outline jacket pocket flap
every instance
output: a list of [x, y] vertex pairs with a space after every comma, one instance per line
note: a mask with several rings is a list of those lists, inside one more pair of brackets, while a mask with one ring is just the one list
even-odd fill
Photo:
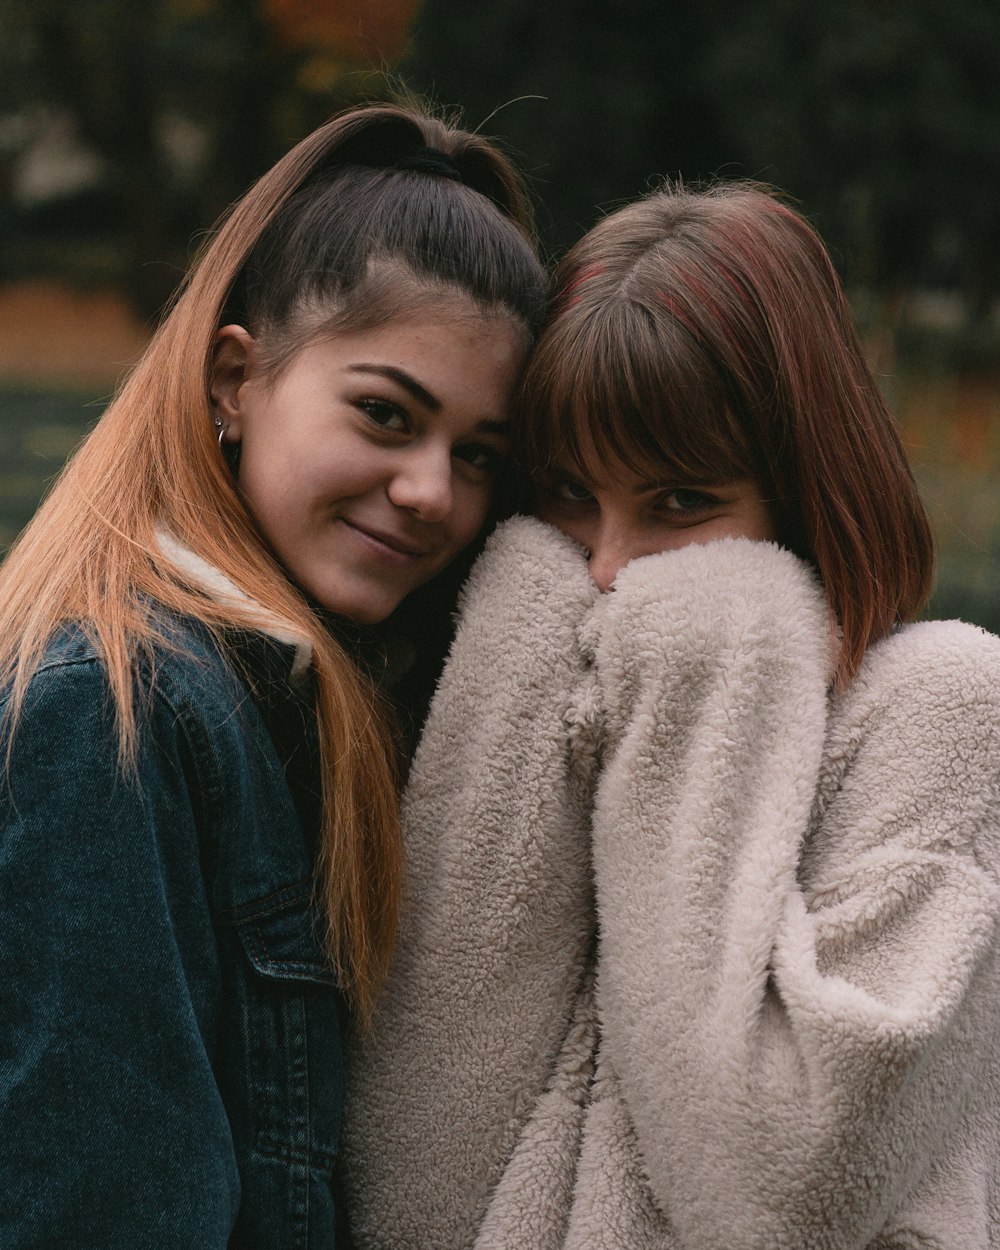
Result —
[[320, 921], [312, 902], [311, 886], [297, 891], [282, 891], [241, 910], [236, 926], [245, 953], [251, 964], [259, 974], [270, 979], [307, 981], [336, 986], [336, 978], [325, 956], [319, 934]]

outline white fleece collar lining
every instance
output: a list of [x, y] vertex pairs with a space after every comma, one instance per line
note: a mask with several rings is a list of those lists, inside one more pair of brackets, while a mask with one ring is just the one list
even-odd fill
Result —
[[249, 596], [226, 575], [194, 552], [164, 529], [157, 528], [156, 540], [161, 553], [187, 577], [193, 584], [220, 605], [239, 608], [260, 632], [295, 650], [290, 675], [293, 680], [299, 680], [308, 670], [312, 661], [312, 647], [309, 639], [289, 622], [264, 608]]

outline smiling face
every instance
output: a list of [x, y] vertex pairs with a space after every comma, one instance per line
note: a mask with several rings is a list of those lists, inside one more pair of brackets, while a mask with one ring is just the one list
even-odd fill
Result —
[[584, 474], [553, 472], [540, 483], [535, 512], [588, 549], [589, 574], [602, 592], [610, 589], [619, 571], [634, 558], [728, 537], [773, 540], [776, 536], [769, 510], [756, 484], [748, 478], [725, 483], [650, 481], [622, 465], [611, 464]]
[[211, 392], [214, 412], [223, 421], [225, 442], [240, 444], [239, 489], [265, 540], [294, 581], [321, 606], [364, 624], [386, 619], [404, 597], [438, 573], [476, 537], [488, 514], [496, 473], [506, 457], [508, 407], [526, 355], [527, 336], [517, 320], [485, 315], [469, 298], [456, 293], [373, 329], [339, 334], [306, 344], [273, 379], [255, 361], [255, 340], [240, 326], [220, 330]]

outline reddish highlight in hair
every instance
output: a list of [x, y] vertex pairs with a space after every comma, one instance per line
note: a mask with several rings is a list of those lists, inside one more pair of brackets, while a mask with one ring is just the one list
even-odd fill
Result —
[[595, 264], [584, 269], [572, 276], [562, 288], [558, 290], [553, 302], [557, 311], [564, 311], [573, 306], [579, 296], [573, 294], [587, 282], [599, 276], [603, 271], [604, 267], [600, 264]]
[[696, 341], [700, 341], [700, 332], [698, 326], [694, 320], [686, 311], [683, 305], [666, 291], [659, 292], [659, 297], [664, 307], [680, 322]]
[[920, 611], [930, 591], [933, 563], [932, 533], [892, 417], [865, 360], [838, 276], [822, 243], [808, 223], [764, 186], [735, 182], [697, 190], [671, 185], [603, 220], [565, 256], [555, 275], [556, 305], [527, 371], [515, 434], [527, 467], [543, 468], [555, 461], [584, 468], [595, 456], [651, 477], [693, 482], [753, 477], [769, 505], [780, 541], [815, 565], [843, 635], [837, 678], [842, 686], [855, 674], [868, 645]]

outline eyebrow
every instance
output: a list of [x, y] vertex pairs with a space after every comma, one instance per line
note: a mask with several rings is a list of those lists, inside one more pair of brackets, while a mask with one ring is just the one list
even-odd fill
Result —
[[[401, 386], [425, 407], [434, 412], [440, 411], [442, 402], [406, 371], [395, 366], [362, 362], [348, 366], [349, 372], [368, 373], [388, 378]], [[484, 419], [476, 424], [476, 431], [504, 436], [509, 436], [511, 423], [507, 420]]]
[[[629, 492], [636, 495], [664, 489], [669, 486], [677, 486], [671, 479], [656, 479], [640, 480], [629, 487]], [[580, 484], [589, 489], [597, 483], [591, 476], [587, 470], [581, 466], [572, 474]]]
[[422, 385], [410, 374], [404, 370], [394, 366], [371, 363], [357, 363], [348, 367], [351, 372], [375, 374], [392, 380], [409, 392], [419, 403], [435, 413], [441, 409], [441, 401]]
[[700, 478], [696, 480], [670, 479], [641, 482], [634, 488], [633, 493], [638, 495], [666, 490], [685, 489], [697, 491], [714, 490], [727, 490], [731, 488], [741, 479], [733, 478], [728, 480], [721, 478]]
[[[739, 479], [734, 478], [730, 480], [701, 478], [697, 480], [683, 480], [676, 478], [658, 478], [638, 481], [629, 488], [629, 493], [636, 496], [663, 490], [684, 488], [696, 490], [713, 488], [718, 489], [730, 486]], [[589, 489], [596, 484], [582, 469], [574, 475], [581, 485]]]

